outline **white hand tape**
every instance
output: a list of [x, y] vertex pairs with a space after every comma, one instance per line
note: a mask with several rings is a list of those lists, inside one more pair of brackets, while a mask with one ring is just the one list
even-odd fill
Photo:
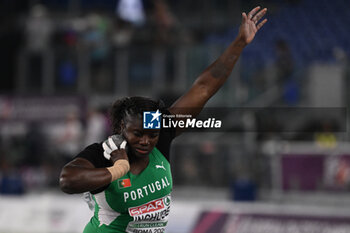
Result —
[[111, 157], [110, 154], [105, 151], [104, 152], [104, 157], [108, 160], [110, 160]]
[[125, 139], [121, 144], [120, 147], [120, 149], [125, 149], [127, 143]]
[[110, 147], [112, 150], [112, 151], [117, 150], [118, 150], [118, 148], [113, 141], [114, 140], [110, 137], [109, 136], [108, 140]]
[[104, 141], [102, 145], [104, 150], [104, 151], [108, 153], [109, 155], [112, 151], [111, 148], [107, 145], [106, 140], [105, 143]]

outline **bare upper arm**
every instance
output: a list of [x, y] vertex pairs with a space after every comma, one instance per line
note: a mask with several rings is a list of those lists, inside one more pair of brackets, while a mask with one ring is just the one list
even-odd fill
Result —
[[[175, 114], [189, 115], [193, 118], [197, 117], [210, 97], [208, 93], [207, 88], [201, 84], [195, 83], [190, 89], [189, 91], [188, 91], [177, 100], [174, 103], [168, 110], [171, 114]], [[176, 136], [180, 135], [180, 134], [186, 129], [177, 127], [176, 130]], [[181, 118], [176, 118], [177, 120], [181, 120]]]
[[192, 117], [196, 117], [200, 112], [209, 98], [208, 95], [207, 91], [205, 87], [198, 84], [195, 84], [187, 92], [174, 102], [174, 104], [168, 109], [171, 114], [181, 114], [192, 115]]
[[62, 191], [68, 193], [81, 193], [87, 191], [92, 191], [107, 185], [110, 183], [111, 177], [111, 173], [107, 169], [103, 168], [96, 168], [91, 162], [86, 159], [82, 158], [76, 158], [70, 162], [65, 165], [62, 170], [60, 176], [59, 184]]

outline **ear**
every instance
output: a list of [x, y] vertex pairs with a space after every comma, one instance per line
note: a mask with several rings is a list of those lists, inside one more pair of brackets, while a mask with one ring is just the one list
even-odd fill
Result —
[[120, 125], [120, 130], [119, 134], [122, 135], [124, 135], [126, 124], [124, 119], [122, 119]]

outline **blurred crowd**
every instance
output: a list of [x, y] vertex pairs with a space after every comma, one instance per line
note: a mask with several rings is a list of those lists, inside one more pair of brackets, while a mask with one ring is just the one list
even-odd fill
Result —
[[[4, 1], [0, 3], [0, 68], [2, 75], [0, 82], [0, 193], [20, 194], [50, 188], [57, 189], [58, 174], [62, 166], [86, 145], [104, 140], [110, 133], [107, 106], [117, 97], [124, 95], [148, 95], [155, 98], [162, 98], [168, 105], [192, 83], [193, 79], [218, 56], [234, 37], [240, 23], [240, 12], [249, 10], [257, 1], [214, 1], [210, 0], [178, 1], [155, 0], [77, 1], [44, 0], [40, 1]], [[336, 0], [329, 9], [326, 1], [300, 0], [269, 0], [264, 2], [269, 9], [269, 22], [253, 44], [247, 47], [238, 63], [231, 80], [210, 104], [222, 107], [295, 107], [306, 104], [311, 92], [309, 68], [317, 63], [341, 66], [340, 78], [346, 81], [331, 93], [323, 90], [325, 96], [333, 93], [343, 98], [334, 104], [349, 106], [350, 98], [344, 88], [349, 86], [348, 58], [350, 45], [344, 25], [349, 25], [344, 0]], [[260, 149], [260, 143], [285, 140], [314, 142], [324, 148], [332, 148], [348, 137], [336, 133], [342, 131], [347, 120], [336, 114], [336, 119], [305, 118], [301, 116], [297, 119], [271, 113], [263, 114], [255, 113], [241, 115], [240, 119], [232, 118], [240, 130], [222, 145], [222, 137], [215, 140], [202, 140], [188, 146], [186, 151], [175, 146], [174, 150], [181, 154], [174, 164], [174, 177], [179, 185], [212, 185], [218, 187], [240, 185], [236, 181], [255, 181], [262, 187], [271, 188], [269, 173], [271, 169], [266, 148]], [[17, 97], [27, 98], [40, 97], [46, 102], [40, 106], [46, 107], [54, 103], [51, 97], [83, 97], [83, 103], [75, 105], [73, 109], [61, 109], [60, 105], [55, 106], [51, 113], [60, 113], [58, 117], [49, 117], [49, 112], [39, 112], [31, 119], [25, 112], [11, 115], [17, 106], [6, 102], [16, 102]], [[24, 103], [17, 109], [38, 109], [37, 105]], [[70, 100], [63, 100], [61, 106], [69, 104]], [[329, 11], [329, 17], [319, 13]], [[210, 169], [213, 164], [219, 169]], [[332, 17], [338, 12], [340, 17]], [[202, 176], [209, 178], [203, 182]], [[198, 162], [204, 166], [197, 167]]]
[[[63, 86], [68, 92], [70, 87], [76, 83], [79, 70], [80, 55], [87, 58], [89, 63], [88, 65], [91, 69], [92, 84], [97, 90], [108, 91], [110, 80], [107, 67], [111, 66], [115, 49], [141, 45], [152, 46], [156, 44], [160, 46], [174, 45], [174, 43], [185, 43], [189, 40], [186, 33], [170, 10], [166, 2], [162, 0], [135, 0], [131, 1], [120, 0], [111, 2], [106, 6], [98, 7], [98, 1], [90, 1], [91, 5], [96, 7], [89, 8], [89, 3], [81, 3], [79, 10], [70, 5], [62, 9], [65, 3], [56, 3], [52, 1], [13, 1], [13, 3], [3, 2], [2, 7], [4, 21], [1, 24], [2, 34], [0, 38], [1, 43], [0, 47], [6, 55], [7, 60], [3, 59], [1, 68], [7, 78], [1, 81], [1, 92], [10, 93], [18, 89], [20, 72], [28, 78], [23, 92], [37, 91], [48, 78], [48, 66], [52, 66], [49, 60], [54, 60], [56, 81], [55, 86]], [[55, 3], [62, 7], [55, 9]], [[19, 66], [22, 71], [15, 70]]]
[[84, 114], [82, 119], [82, 113], [75, 110], [67, 111], [63, 119], [49, 119], [39, 118], [29, 121], [24, 121], [12, 122], [8, 119], [2, 117], [3, 123], [1, 124], [2, 130], [2, 134], [0, 142], [0, 193], [7, 194], [21, 194], [30, 191], [40, 191], [52, 188], [57, 189], [59, 173], [63, 165], [69, 161], [83, 148], [95, 142], [102, 142], [110, 133], [109, 120], [106, 109], [89, 108]]

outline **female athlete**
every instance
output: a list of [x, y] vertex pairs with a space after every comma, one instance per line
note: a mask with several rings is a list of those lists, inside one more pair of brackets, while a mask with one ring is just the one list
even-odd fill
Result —
[[181, 133], [180, 129], [167, 130], [157, 129], [144, 129], [142, 122], [144, 111], [153, 112], [152, 118], [157, 119], [159, 113], [191, 115], [195, 118], [209, 99], [214, 95], [227, 79], [245, 46], [252, 42], [258, 30], [266, 23], [267, 19], [261, 20], [268, 10], [256, 7], [247, 14], [242, 12], [242, 20], [238, 35], [219, 58], [205, 70], [195, 81], [191, 88], [166, 110], [161, 102], [142, 97], [128, 97], [117, 100], [113, 105], [111, 113], [113, 130], [115, 134], [102, 143], [96, 143], [89, 146], [82, 151], [70, 162], [63, 167], [60, 177], [60, 186], [63, 192], [70, 193], [77, 193], [90, 192], [95, 202], [95, 208], [94, 215], [84, 229], [84, 233], [151, 232], [164, 232], [167, 224], [171, 202], [172, 180], [169, 159], [169, 148], [172, 140]]

